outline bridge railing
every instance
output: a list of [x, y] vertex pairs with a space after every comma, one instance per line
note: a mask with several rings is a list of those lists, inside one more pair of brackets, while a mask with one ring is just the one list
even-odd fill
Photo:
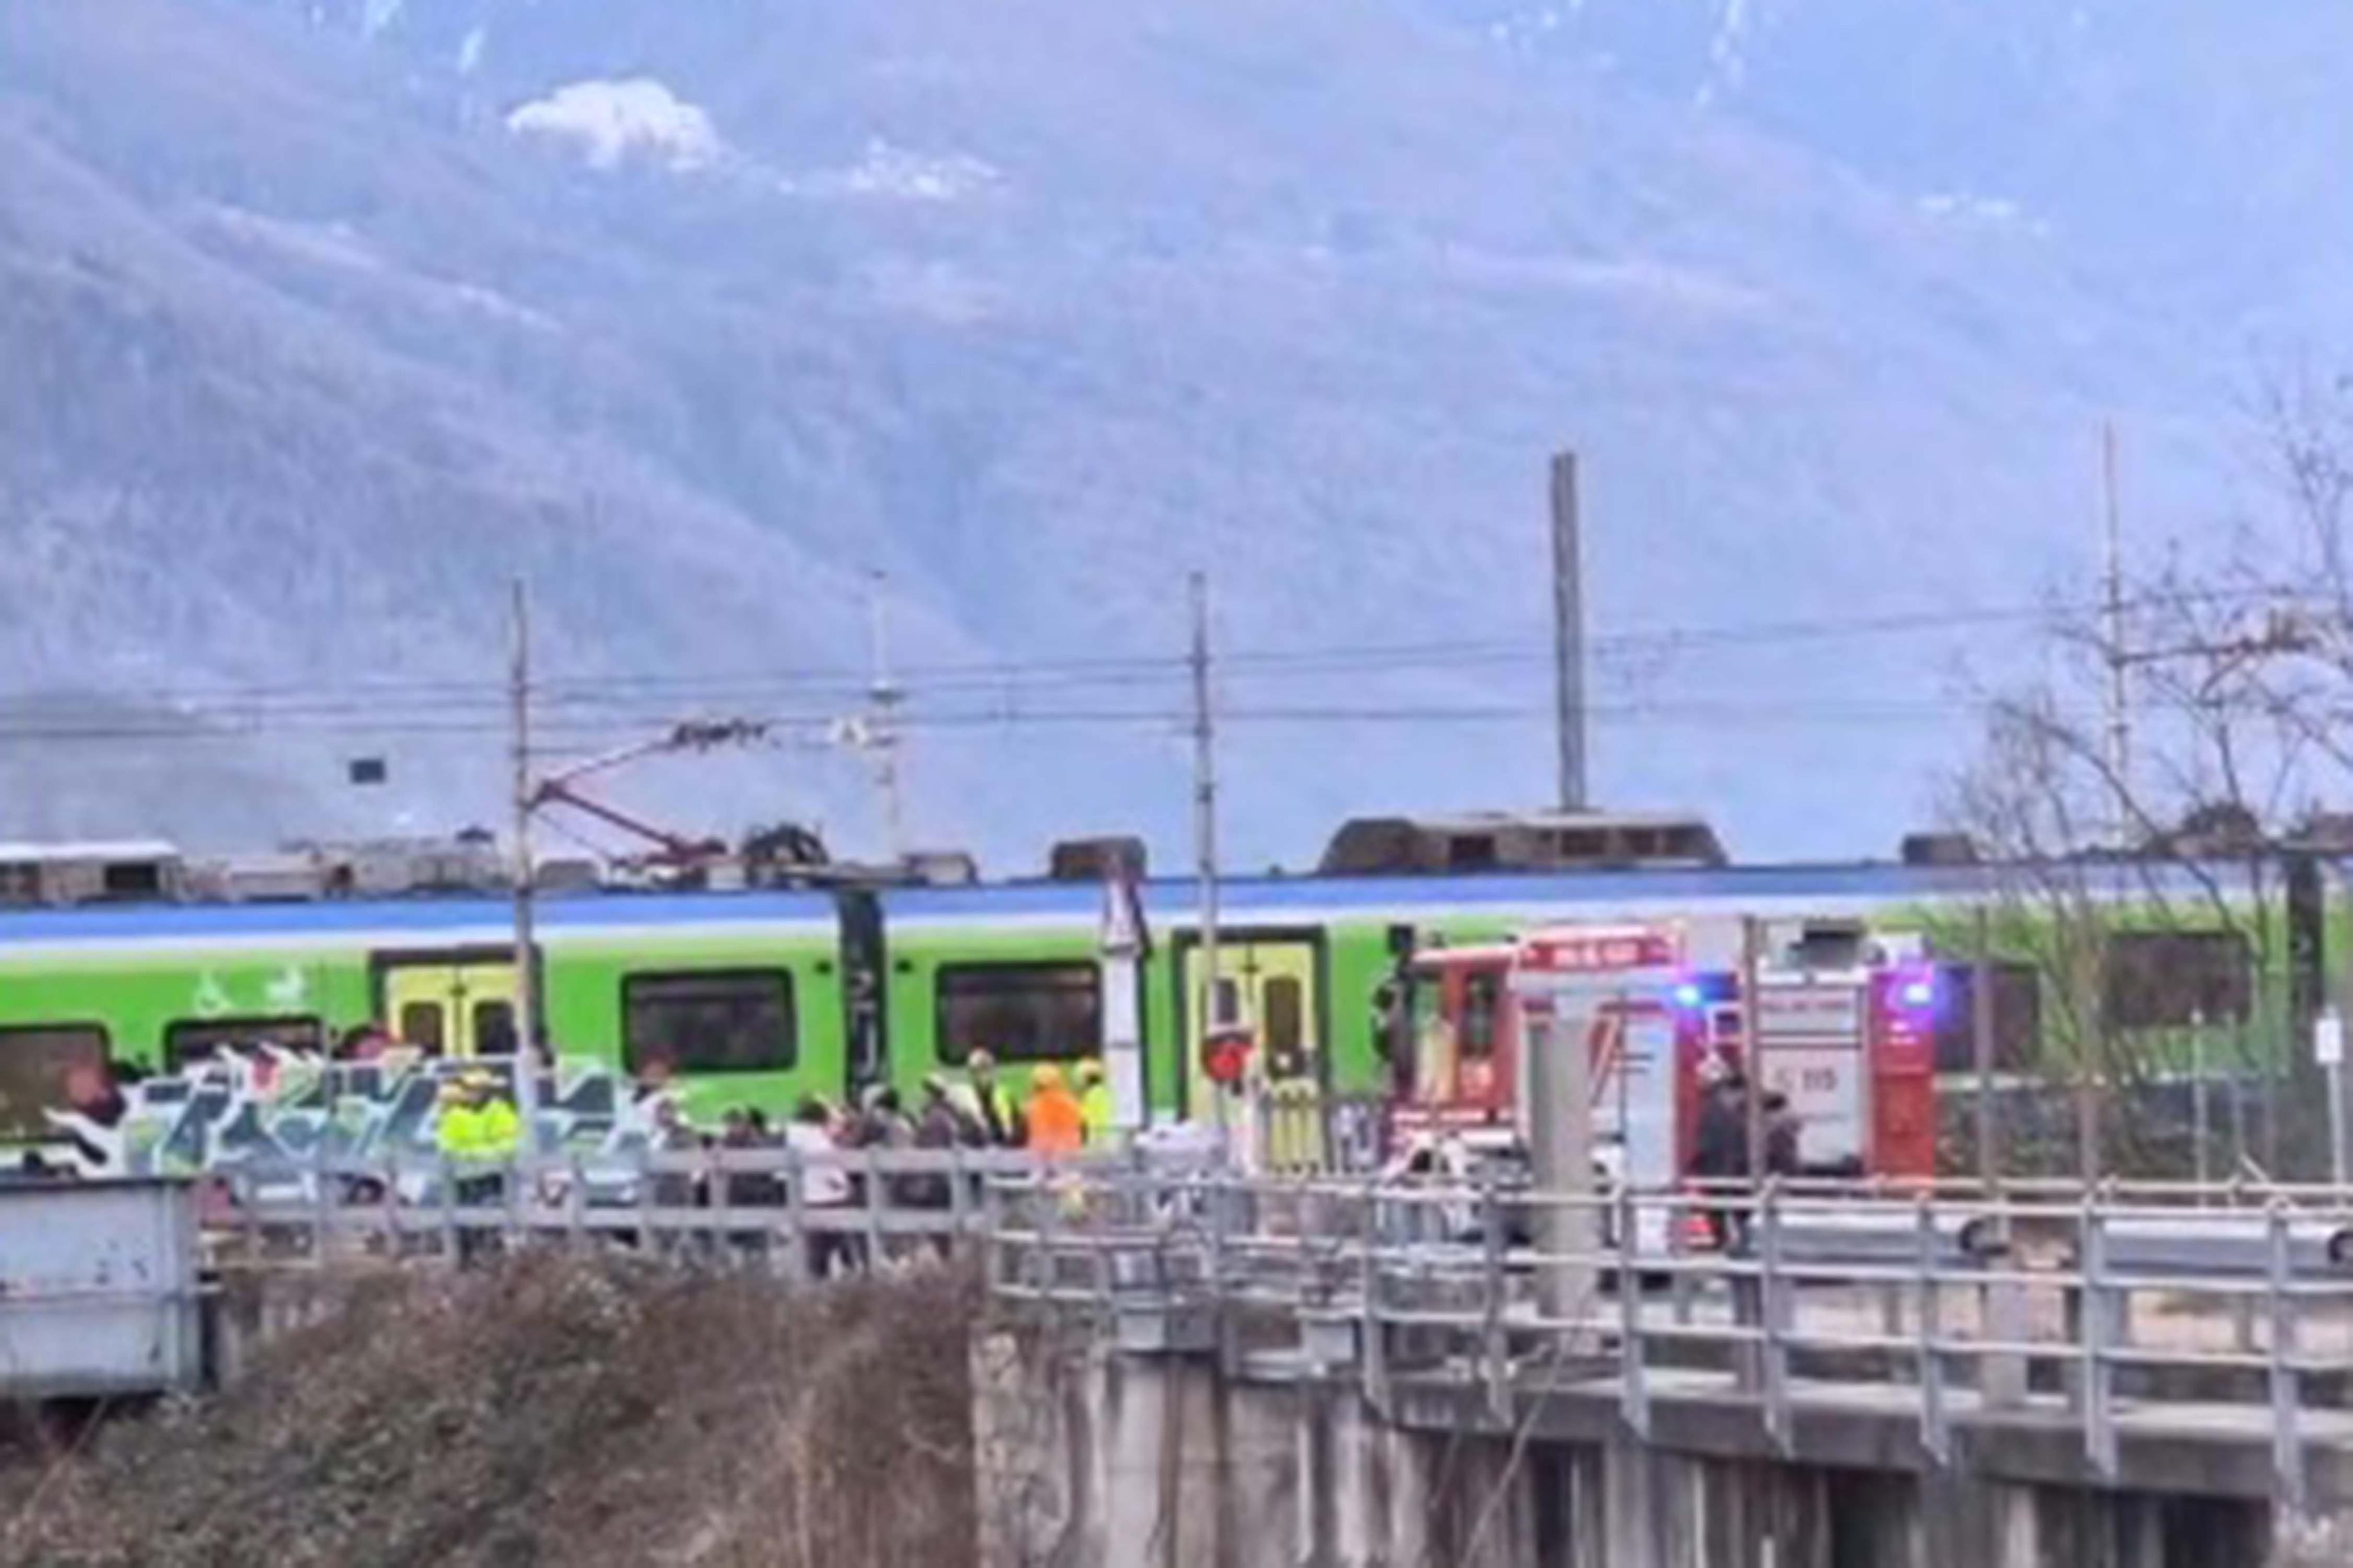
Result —
[[1614, 1398], [1628, 1426], [1645, 1432], [1658, 1399], [1730, 1394], [1754, 1406], [1771, 1442], [1786, 1446], [1809, 1404], [1903, 1403], [1928, 1459], [1948, 1461], [1957, 1421], [2012, 1412], [2071, 1423], [2092, 1471], [2115, 1477], [2121, 1435], [2162, 1422], [2171, 1405], [2189, 1429], [2267, 1442], [2278, 1493], [2300, 1500], [2311, 1444], [2353, 1444], [2344, 1383], [2353, 1368], [2353, 1201], [2340, 1192], [2249, 1205], [2245, 1194], [2215, 1190], [1946, 1193], [1926, 1184], [1905, 1195], [1793, 1188], [1544, 1194], [1501, 1183], [1267, 1182], [1207, 1175], [1170, 1183], [1115, 1171], [1057, 1187], [1015, 1178], [992, 1200], [991, 1289], [1008, 1306], [1093, 1312], [1134, 1348], [1181, 1345], [1246, 1355], [1284, 1321], [1283, 1353], [1320, 1376], [1354, 1375], [1377, 1402], [1405, 1379], [1483, 1396], [1495, 1421], [1518, 1419], [1526, 1402], [1569, 1385]]
[[872, 1149], [816, 1154], [776, 1147], [544, 1157], [489, 1165], [409, 1155], [360, 1162], [329, 1157], [229, 1165], [199, 1180], [206, 1252], [215, 1267], [283, 1269], [372, 1258], [407, 1262], [462, 1261], [484, 1251], [530, 1244], [624, 1247], [673, 1254], [684, 1250], [798, 1279], [817, 1269], [955, 1248], [988, 1228], [985, 1207], [1002, 1184], [1076, 1184], [1122, 1160], [1112, 1153], [1051, 1160], [1009, 1151]]

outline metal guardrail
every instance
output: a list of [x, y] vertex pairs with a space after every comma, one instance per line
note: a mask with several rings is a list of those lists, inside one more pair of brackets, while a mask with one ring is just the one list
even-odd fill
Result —
[[854, 1267], [932, 1246], [942, 1250], [988, 1227], [985, 1205], [1003, 1183], [1068, 1184], [1123, 1161], [1111, 1153], [1049, 1161], [1014, 1151], [865, 1150], [820, 1154], [765, 1147], [649, 1152], [629, 1159], [540, 1158], [489, 1167], [403, 1158], [361, 1163], [322, 1157], [304, 1163], [256, 1163], [227, 1167], [204, 1179], [206, 1250], [216, 1268], [280, 1269], [370, 1256], [411, 1261], [462, 1263], [481, 1251], [532, 1243], [674, 1251], [683, 1247], [800, 1280], [838, 1262]]
[[[1564, 1382], [1612, 1394], [1629, 1427], [1646, 1434], [1654, 1396], [1707, 1389], [1753, 1404], [1771, 1441], [1788, 1449], [1798, 1409], [1870, 1393], [1875, 1409], [1908, 1401], [1924, 1454], [1949, 1463], [1956, 1421], [2015, 1414], [2071, 1421], [2093, 1473], [2117, 1477], [2120, 1436], [2175, 1403], [2193, 1440], [2218, 1407], [2240, 1407], [2226, 1426], [2267, 1437], [2277, 1497], [2302, 1503], [2309, 1444], [2353, 1447], [2341, 1388], [2313, 1405], [2317, 1377], [2353, 1371], [2353, 1194], [2299, 1207], [2276, 1195], [2260, 1209], [2227, 1206], [2238, 1194], [2189, 1188], [2133, 1199], [2111, 1190], [1951, 1194], [1925, 1186], [1905, 1197], [1768, 1183], [1758, 1192], [1542, 1194], [1502, 1186], [1190, 1177], [1172, 1183], [1115, 1171], [1052, 1188], [1014, 1180], [996, 1198], [989, 1249], [991, 1290], [1007, 1304], [1095, 1312], [1128, 1349], [1228, 1348], [1237, 1311], [1289, 1317], [1299, 1360], [1324, 1375], [1354, 1373], [1379, 1406], [1404, 1375], [1482, 1389], [1494, 1420]], [[1689, 1236], [1712, 1211], [1735, 1240], [1725, 1251], [1698, 1248]], [[2059, 1388], [2034, 1393], [2033, 1369]]]

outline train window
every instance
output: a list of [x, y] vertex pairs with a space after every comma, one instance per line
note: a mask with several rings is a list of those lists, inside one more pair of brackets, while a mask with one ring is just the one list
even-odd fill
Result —
[[152, 861], [109, 862], [103, 866], [100, 876], [103, 894], [109, 899], [143, 899], [158, 897], [164, 891], [162, 868], [159, 863]]
[[0, 903], [28, 904], [38, 901], [41, 890], [40, 867], [36, 863], [26, 862], [0, 862]]
[[1279, 1079], [1304, 1077], [1310, 1069], [1305, 1050], [1304, 1005], [1301, 984], [1294, 975], [1277, 975], [1267, 978], [1261, 986], [1261, 1028], [1269, 1074]]
[[479, 1056], [512, 1056], [515, 1050], [516, 1034], [513, 1005], [506, 1000], [484, 1000], [474, 1004], [472, 1010], [472, 1027], [474, 1048]]
[[1262, 986], [1263, 1036], [1269, 1051], [1298, 1051], [1303, 1037], [1303, 1009], [1301, 985], [1294, 976], [1280, 975], [1269, 978]]
[[2104, 968], [2103, 1011], [2108, 1027], [2126, 1029], [2244, 1023], [2251, 1016], [2253, 988], [2249, 942], [2243, 933], [2229, 931], [2115, 932], [2107, 937]]
[[1494, 1054], [1501, 999], [1501, 975], [1494, 971], [1474, 970], [1463, 975], [1462, 1015], [1458, 1044], [1461, 1056], [1467, 1059], [1487, 1059]]
[[[1993, 965], [1992, 1006], [1994, 1070], [2000, 1075], [2029, 1071], [2037, 1064], [2040, 1026], [2040, 973], [2031, 964], [2005, 963]], [[1939, 966], [1937, 987], [1939, 1001], [1934, 1029], [1936, 1070], [1941, 1073], [1974, 1073], [1976, 1067], [1975, 1020], [1976, 969], [1969, 963], [1949, 963]]]
[[791, 974], [783, 969], [687, 972], [628, 975], [623, 983], [624, 1061], [634, 1074], [659, 1062], [679, 1072], [778, 1071], [791, 1068], [797, 1059], [797, 1026]]
[[411, 1001], [401, 1007], [398, 1021], [398, 1037], [402, 1042], [428, 1055], [438, 1056], [445, 1050], [444, 1010], [440, 1003], [430, 1001]]
[[318, 1016], [290, 1016], [176, 1020], [166, 1026], [164, 1040], [166, 1070], [177, 1072], [191, 1064], [211, 1058], [226, 1047], [248, 1047], [267, 1045], [288, 1050], [316, 1052], [324, 1049], [324, 1028]]
[[1607, 856], [1608, 842], [1605, 835], [1593, 829], [1579, 828], [1560, 831], [1556, 837], [1556, 857], [1563, 863], [1575, 864], [1602, 859]]
[[1102, 1008], [1100, 970], [1092, 962], [944, 965], [936, 973], [936, 1049], [943, 1061], [960, 1062], [975, 1049], [986, 1049], [1001, 1061], [1055, 1059], [1095, 1055], [1100, 1049]]
[[1448, 839], [1448, 870], [1458, 872], [1493, 869], [1498, 863], [1496, 840], [1493, 835], [1462, 834]]
[[44, 1113], [47, 1109], [63, 1109], [72, 1101], [77, 1073], [103, 1069], [108, 1064], [109, 1040], [105, 1028], [96, 1025], [37, 1025], [0, 1027], [0, 1138], [36, 1139], [55, 1134]]
[[1229, 976], [1220, 976], [1216, 983], [1211, 1022], [1219, 1025], [1235, 1025], [1244, 1022], [1240, 986], [1238, 980]]

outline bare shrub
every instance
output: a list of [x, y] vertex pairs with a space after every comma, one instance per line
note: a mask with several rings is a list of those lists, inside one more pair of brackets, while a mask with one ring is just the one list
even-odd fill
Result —
[[109, 1426], [84, 1448], [26, 1468], [1, 1496], [0, 1561], [66, 1568], [228, 1568], [228, 1564], [598, 1568], [660, 1564], [745, 1568], [969, 1563], [976, 1552], [967, 1340], [976, 1295], [966, 1277], [944, 1271], [786, 1296], [768, 1282], [616, 1263], [530, 1256], [477, 1274], [393, 1276], [354, 1290], [343, 1311], [271, 1347], [233, 1391]]

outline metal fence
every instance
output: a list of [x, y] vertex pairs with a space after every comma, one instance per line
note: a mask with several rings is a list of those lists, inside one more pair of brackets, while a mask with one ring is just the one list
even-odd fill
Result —
[[450, 1264], [526, 1245], [619, 1248], [755, 1268], [793, 1280], [928, 1252], [949, 1252], [987, 1228], [987, 1206], [1004, 1184], [1062, 1188], [1118, 1159], [1108, 1154], [1048, 1162], [1019, 1152], [873, 1150], [819, 1154], [776, 1148], [712, 1148], [613, 1160], [542, 1159], [490, 1167], [405, 1158], [362, 1163], [322, 1158], [301, 1163], [249, 1163], [218, 1171], [199, 1182], [208, 1261], [220, 1268], [311, 1267], [357, 1258]]
[[1361, 1379], [1368, 1398], [1385, 1404], [1399, 1378], [1483, 1394], [1493, 1421], [1568, 1384], [1614, 1399], [1628, 1426], [1645, 1433], [1658, 1398], [1734, 1397], [1758, 1410], [1769, 1438], [1785, 1447], [1807, 1407], [1901, 1408], [1930, 1461], [1950, 1462], [1956, 1423], [2003, 1415], [2071, 1426], [2094, 1473], [2116, 1476], [2120, 1434], [2267, 1441], [2276, 1493], [2301, 1501], [2310, 1445], [2353, 1446], [2343, 1374], [2353, 1371], [2353, 1193], [2178, 1186], [2067, 1192], [2054, 1184], [1988, 1194], [1926, 1184], [1908, 1193], [1768, 1184], [1760, 1191], [1542, 1194], [1506, 1186], [1188, 1177], [1174, 1182], [1113, 1171], [1055, 1189], [1013, 1183], [999, 1195], [990, 1252], [991, 1289], [1004, 1303], [1093, 1314], [1134, 1349], [1223, 1343], [1238, 1319], [1290, 1321], [1293, 1364]]
[[1257, 1111], [1258, 1168], [1277, 1176], [1368, 1174], [1379, 1170], [1387, 1156], [1388, 1103], [1381, 1096], [1329, 1094], [1312, 1083], [1284, 1082], [1268, 1086], [1260, 1095]]

